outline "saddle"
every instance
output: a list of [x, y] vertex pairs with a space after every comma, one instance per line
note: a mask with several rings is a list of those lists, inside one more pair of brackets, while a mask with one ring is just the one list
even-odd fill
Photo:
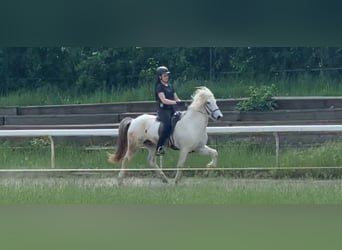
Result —
[[[171, 120], [171, 127], [170, 136], [167, 143], [168, 147], [172, 148], [170, 149], [178, 150], [178, 149], [174, 144], [173, 136], [172, 136], [176, 125], [179, 120], [181, 120], [182, 117], [184, 112], [178, 111], [177, 111], [172, 115]], [[161, 122], [158, 130], [158, 134], [160, 137], [161, 133], [161, 129], [163, 125]]]

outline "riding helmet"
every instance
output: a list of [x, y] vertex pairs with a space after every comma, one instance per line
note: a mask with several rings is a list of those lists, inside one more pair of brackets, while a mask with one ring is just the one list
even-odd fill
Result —
[[167, 67], [163, 66], [159, 66], [156, 70], [157, 77], [158, 76], [160, 76], [165, 73], [169, 74], [170, 72]]

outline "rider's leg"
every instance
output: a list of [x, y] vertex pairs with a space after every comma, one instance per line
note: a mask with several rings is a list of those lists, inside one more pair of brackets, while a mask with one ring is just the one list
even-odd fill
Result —
[[158, 112], [158, 116], [162, 124], [161, 127], [161, 131], [159, 139], [157, 144], [156, 151], [156, 155], [161, 155], [165, 153], [163, 147], [166, 141], [170, 135], [171, 129], [171, 118], [172, 112], [171, 112], [168, 110], [161, 110]]

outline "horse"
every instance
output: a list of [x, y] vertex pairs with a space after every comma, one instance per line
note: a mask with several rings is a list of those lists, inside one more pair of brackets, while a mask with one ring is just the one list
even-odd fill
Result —
[[[177, 172], [174, 179], [175, 184], [181, 179], [181, 172], [180, 168], [184, 166], [187, 156], [190, 152], [196, 152], [203, 154], [210, 155], [211, 160], [206, 167], [216, 167], [218, 154], [216, 150], [206, 145], [208, 138], [206, 130], [208, 123], [209, 117], [214, 120], [219, 120], [223, 115], [216, 103], [216, 100], [212, 92], [206, 87], [198, 87], [192, 95], [192, 102], [185, 111], [182, 111], [182, 117], [176, 124], [173, 131], [172, 138], [174, 146], [179, 149], [179, 156], [177, 164]], [[155, 168], [163, 182], [168, 183], [169, 181], [161, 169], [157, 164], [155, 155], [156, 145], [158, 141], [158, 131], [160, 123], [155, 115], [143, 114], [135, 118], [127, 117], [120, 122], [118, 132], [118, 145], [115, 154], [108, 154], [108, 158], [109, 162], [116, 163], [121, 161], [121, 169], [118, 175], [119, 184], [123, 181], [125, 165], [133, 156], [139, 147], [148, 149], [148, 163], [151, 168]]]

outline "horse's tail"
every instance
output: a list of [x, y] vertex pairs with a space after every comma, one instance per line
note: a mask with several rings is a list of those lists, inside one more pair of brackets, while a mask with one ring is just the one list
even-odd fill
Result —
[[127, 133], [130, 125], [133, 118], [129, 117], [126, 117], [121, 121], [119, 125], [118, 136], [118, 146], [116, 151], [115, 154], [108, 154], [108, 160], [113, 163], [118, 162], [123, 159], [124, 155], [126, 154], [128, 142], [127, 144]]

